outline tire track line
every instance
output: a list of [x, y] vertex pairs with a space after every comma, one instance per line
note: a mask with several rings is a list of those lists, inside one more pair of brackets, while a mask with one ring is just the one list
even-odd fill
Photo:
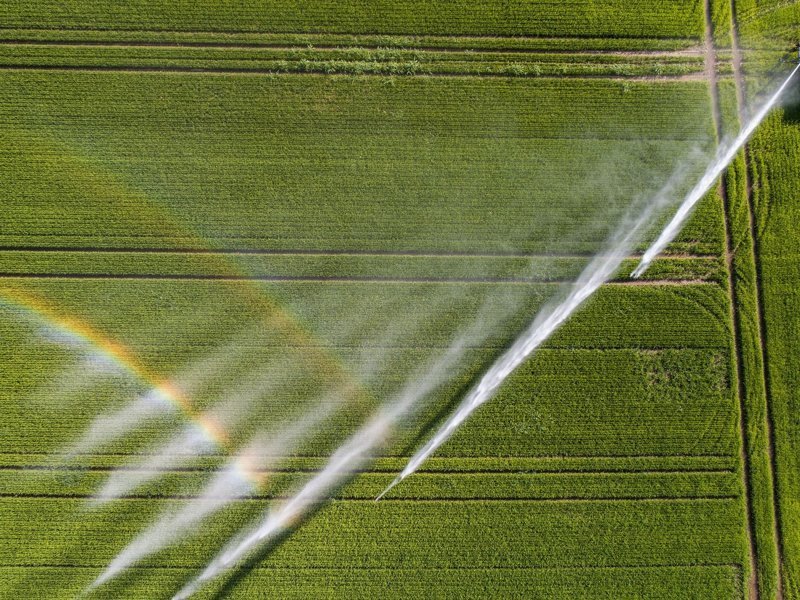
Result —
[[452, 78], [481, 79], [511, 78], [520, 79], [597, 79], [613, 81], [642, 82], [654, 83], [661, 82], [677, 82], [706, 81], [705, 73], [700, 72], [675, 75], [631, 75], [584, 73], [566, 74], [522, 74], [510, 73], [429, 72], [413, 69], [396, 71], [392, 69], [360, 72], [327, 72], [323, 62], [318, 69], [309, 71], [260, 68], [200, 67], [184, 66], [143, 66], [78, 65], [34, 64], [30, 65], [9, 63], [0, 65], [0, 71], [33, 71], [98, 72], [140, 73], [190, 74], [209, 75], [273, 76], [368, 77], [383, 77]]
[[[664, 563], [658, 564], [611, 565], [554, 565], [550, 566], [536, 565], [514, 566], [489, 566], [429, 567], [418, 566], [414, 567], [381, 566], [335, 567], [326, 566], [278, 567], [257, 564], [253, 566], [253, 570], [274, 571], [316, 571], [320, 570], [331, 571], [437, 571], [516, 571], [539, 570], [613, 570], [678, 569], [727, 568], [737, 570], [742, 566], [737, 563], [696, 563], [682, 564]], [[46, 563], [7, 563], [0, 565], [0, 569], [104, 569], [108, 564]], [[195, 570], [205, 565], [153, 565], [142, 564], [129, 567], [131, 571], [142, 570]]]
[[[719, 186], [723, 209], [723, 218], [725, 237], [725, 256], [730, 304], [730, 315], [732, 326], [735, 366], [737, 378], [737, 392], [739, 408], [740, 461], [742, 472], [742, 484], [744, 492], [745, 515], [745, 524], [748, 540], [749, 581], [744, 582], [748, 600], [759, 600], [758, 573], [756, 555], [752, 479], [748, 458], [750, 454], [746, 423], [748, 412], [744, 379], [744, 367], [741, 352], [741, 325], [737, 309], [737, 294], [734, 282], [732, 229], [730, 199], [724, 176], [720, 181]], [[713, 34], [713, 22], [711, 0], [704, 0], [706, 61], [706, 74], [711, 92], [713, 119], [718, 140], [722, 140], [724, 134], [721, 116], [721, 106], [717, 76], [717, 60]]]
[[[718, 502], [739, 500], [741, 496], [728, 494], [715, 496], [680, 496], [676, 495], [652, 496], [635, 495], [611, 497], [593, 497], [569, 496], [552, 498], [540, 497], [472, 497], [440, 496], [421, 498], [383, 498], [381, 502], [394, 503], [433, 504], [445, 502], [458, 503], [610, 503], [644, 502], [653, 503], [665, 503]], [[16, 499], [23, 500], [49, 499], [54, 500], [86, 500], [101, 499], [115, 501], [144, 501], [163, 500], [170, 501], [219, 499], [243, 502], [253, 502], [264, 499], [277, 500], [289, 500], [294, 496], [281, 494], [255, 494], [241, 497], [237, 496], [209, 496], [198, 494], [133, 494], [122, 496], [103, 496], [94, 494], [0, 493], [0, 500]], [[336, 502], [376, 505], [373, 492], [360, 497], [335, 497]]]
[[698, 46], [674, 50], [581, 49], [577, 44], [574, 49], [564, 48], [526, 48], [462, 47], [427, 45], [387, 46], [374, 43], [338, 44], [324, 43], [311, 45], [299, 43], [295, 44], [260, 42], [226, 42], [191, 41], [96, 40], [41, 39], [19, 37], [0, 39], [0, 47], [29, 46], [91, 48], [172, 49], [253, 50], [278, 51], [337, 51], [343, 53], [362, 50], [401, 54], [412, 54], [418, 52], [430, 53], [476, 55], [499, 55], [512, 54], [531, 55], [604, 56], [623, 58], [630, 57], [653, 58], [699, 58], [703, 56], [703, 48]]
[[[359, 277], [337, 276], [246, 276], [214, 274], [115, 274], [65, 273], [61, 274], [45, 273], [0, 273], [0, 279], [53, 280], [160, 281], [254, 282], [275, 283], [287, 282], [306, 283], [341, 283], [410, 284], [451, 284], [542, 285], [562, 285], [572, 283], [572, 279], [531, 279], [455, 277], [451, 278], [416, 277], [373, 277], [369, 276]], [[628, 280], [610, 281], [603, 285], [610, 286], [641, 287], [654, 286], [667, 287], [701, 285], [718, 285], [712, 281], [701, 279], [659, 279], [647, 280]]]
[[[540, 258], [555, 259], [583, 259], [594, 258], [596, 254], [589, 252], [560, 253], [503, 251], [486, 252], [418, 250], [403, 250], [313, 249], [205, 248], [189, 248], [171, 247], [161, 248], [139, 247], [64, 246], [0, 246], [0, 252], [20, 252], [43, 253], [69, 252], [74, 253], [147, 254], [257, 255], [274, 256], [357, 256], [444, 258], [509, 258], [532, 259]], [[684, 252], [660, 255], [659, 260], [685, 260], [693, 259], [716, 260], [721, 257], [714, 254], [696, 254]], [[637, 260], [641, 257], [641, 253], [629, 255], [628, 260]]]

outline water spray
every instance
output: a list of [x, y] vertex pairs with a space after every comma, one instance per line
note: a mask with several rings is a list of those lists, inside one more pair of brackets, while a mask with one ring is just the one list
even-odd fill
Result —
[[716, 158], [711, 164], [694, 187], [686, 197], [671, 220], [658, 237], [643, 255], [639, 264], [631, 274], [632, 278], [639, 278], [648, 268], [656, 256], [660, 254], [679, 232], [697, 204], [713, 186], [724, 171], [760, 124], [767, 116], [800, 68], [800, 50], [799, 48], [798, 64], [788, 77], [773, 95], [760, 109], [732, 142], [722, 144], [718, 150]]
[[205, 569], [173, 596], [173, 600], [183, 600], [193, 595], [197, 590], [264, 546], [268, 545], [295, 526], [317, 508], [334, 492], [347, 482], [360, 469], [370, 462], [378, 448], [391, 437], [394, 427], [401, 418], [409, 416], [419, 404], [421, 398], [429, 397], [442, 382], [442, 375], [451, 370], [467, 347], [465, 335], [451, 346], [445, 355], [434, 362], [427, 370], [423, 370], [390, 402], [359, 429], [334, 452], [324, 467], [284, 503], [267, 513], [263, 520], [246, 534], [232, 541], [207, 565]]
[[[475, 410], [493, 397], [500, 386], [514, 370], [550, 337], [618, 268], [650, 224], [653, 214], [668, 202], [669, 184], [645, 208], [633, 223], [623, 223], [607, 254], [596, 256], [577, 279], [566, 299], [556, 305], [542, 310], [529, 327], [499, 359], [493, 364], [445, 423], [436, 433], [409, 461], [406, 467], [376, 499], [380, 499], [391, 489], [411, 474], [452, 435]], [[723, 146], [712, 163], [678, 209], [677, 213], [644, 255], [632, 277], [637, 278], [643, 274], [651, 262], [678, 233], [695, 205], [711, 187], [755, 129], [764, 119], [800, 68], [800, 63], [770, 99], [740, 133], [731, 144]]]
[[395, 479], [375, 500], [380, 499], [395, 486], [418, 469], [420, 465], [446, 441], [476, 409], [493, 397], [497, 390], [510, 374], [539, 347], [606, 281], [615, 273], [651, 220], [653, 212], [663, 200], [659, 195], [648, 205], [635, 220], [626, 219], [618, 231], [608, 252], [596, 256], [587, 266], [572, 286], [566, 298], [543, 308], [528, 328], [500, 357], [489, 369], [438, 431], [410, 460], [405, 468]]

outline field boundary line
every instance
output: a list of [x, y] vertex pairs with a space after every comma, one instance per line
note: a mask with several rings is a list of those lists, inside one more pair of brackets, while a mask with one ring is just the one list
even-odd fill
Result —
[[[574, 279], [566, 278], [508, 278], [462, 277], [439, 278], [435, 277], [328, 276], [300, 275], [255, 275], [251, 276], [222, 274], [192, 274], [98, 273], [28, 273], [0, 272], [0, 279], [52, 279], [75, 280], [128, 280], [173, 281], [208, 281], [231, 282], [258, 281], [265, 282], [307, 282], [404, 284], [409, 283], [458, 284], [560, 285], [572, 283]], [[655, 279], [649, 280], [634, 279], [609, 281], [604, 285], [617, 286], [667, 286], [718, 285], [714, 280], [699, 279]]]
[[[20, 38], [0, 38], [0, 47], [27, 46], [91, 48], [196, 49], [288, 51], [305, 50], [326, 52], [331, 50], [344, 52], [360, 50], [411, 53], [415, 52], [472, 55], [479, 54], [564, 55], [581, 55], [594, 56], [658, 58], [698, 58], [703, 56], [702, 46], [695, 46], [673, 50], [653, 49], [602, 49], [560, 48], [464, 47], [415, 44], [403, 46], [381, 45], [371, 42], [363, 44], [333, 44], [329, 42], [320, 44], [287, 43], [251, 42], [240, 41], [231, 43], [204, 41], [170, 41], [124, 40], [83, 40]], [[533, 38], [538, 40], [573, 41], [579, 42], [581, 38]], [[527, 39], [514, 37], [514, 40]], [[466, 41], [472, 38], [464, 37]]]
[[[539, 258], [558, 259], [588, 259], [599, 255], [589, 252], [562, 253], [522, 252], [504, 251], [490, 252], [415, 250], [364, 250], [352, 249], [336, 250], [310, 249], [208, 248], [158, 248], [138, 247], [42, 246], [0, 246], [0, 253], [10, 252], [51, 253], [63, 252], [71, 253], [144, 254], [192, 254], [215, 255], [313, 256], [356, 256], [443, 258], [510, 258], [533, 259]], [[658, 260], [691, 260], [695, 259], [716, 260], [722, 258], [714, 254], [695, 254], [683, 252], [659, 255]], [[643, 253], [633, 253], [627, 259], [638, 260]]]
[[405, 72], [360, 72], [356, 73], [338, 72], [325, 72], [323, 63], [318, 71], [298, 71], [262, 68], [197, 67], [189, 66], [145, 66], [73, 65], [0, 64], [0, 71], [50, 71], [83, 72], [155, 73], [174, 74], [262, 76], [311, 76], [334, 77], [414, 77], [419, 78], [510, 79], [595, 79], [628, 82], [675, 82], [706, 81], [705, 73], [699, 72], [676, 75], [633, 75], [582, 73], [570, 74], [517, 74], [509, 72], [497, 73], [474, 73], [409, 71]]
[[[550, 498], [544, 497], [461, 497], [456, 496], [392, 498], [388, 497], [381, 499], [389, 503], [471, 503], [606, 503], [642, 502], [655, 503], [719, 502], [741, 500], [739, 495], [721, 494], [717, 496], [668, 496], [649, 496], [635, 495], [611, 497], [592, 497], [570, 496]], [[263, 499], [278, 500], [289, 500], [293, 497], [283, 494], [255, 494], [238, 497], [234, 496], [207, 496], [199, 494], [133, 494], [122, 496], [104, 496], [93, 494], [0, 493], [0, 500], [18, 499], [25, 500], [49, 499], [54, 500], [75, 500], [98, 499], [111, 500], [115, 502], [127, 501], [131, 502], [161, 500], [169, 501], [219, 499], [246, 502], [256, 502]], [[352, 503], [375, 504], [373, 492], [360, 497], [335, 497], [336, 503]]]
[[[748, 142], [743, 149], [745, 165], [744, 175], [746, 184], [745, 200], [747, 208], [747, 222], [754, 268], [755, 303], [756, 317], [756, 332], [761, 361], [761, 372], [764, 388], [766, 443], [769, 460], [769, 482], [772, 489], [771, 500], [773, 521], [772, 525], [777, 563], [776, 600], [783, 600], [783, 556], [785, 552], [781, 528], [781, 517], [778, 472], [776, 453], [775, 426], [772, 410], [772, 401], [767, 346], [767, 329], [763, 306], [765, 302], [762, 279], [760, 246], [757, 233], [753, 193], [753, 165]], [[736, 0], [730, 0], [731, 7], [732, 58], [740, 121], [744, 122], [746, 101], [746, 82], [744, 78]]]
[[[279, 567], [256, 564], [251, 568], [255, 570], [274, 571], [329, 571], [348, 570], [371, 571], [487, 571], [566, 570], [630, 570], [660, 569], [692, 569], [719, 568], [740, 569], [741, 565], [737, 563], [698, 563], [676, 564], [665, 563], [661, 564], [611, 565], [587, 565], [583, 564], [569, 565], [486, 566], [472, 567], [468, 566], [450, 567], [396, 567], [392, 566], [380, 567], [361, 566], [357, 567], [337, 567], [325, 566]], [[94, 565], [85, 565], [73, 563], [65, 563], [61, 564], [53, 563], [28, 563], [10, 564], [0, 564], [0, 569], [32, 569], [36, 568], [51, 569], [105, 569], [108, 564]], [[139, 565], [129, 566], [130, 571], [143, 570], [196, 570], [204, 565]]]
[[[421, 476], [454, 475], [479, 475], [518, 476], [537, 475], [547, 476], [574, 475], [578, 476], [587, 475], [693, 475], [709, 474], [714, 475], [729, 475], [737, 471], [733, 468], [656, 469], [652, 468], [639, 470], [633, 469], [573, 469], [543, 470], [531, 468], [508, 468], [504, 469], [433, 469], [417, 471]], [[14, 465], [0, 465], [0, 472], [6, 471], [19, 472], [29, 471], [36, 472], [77, 472], [84, 473], [99, 472], [154, 473], [194, 473], [209, 474], [214, 472], [213, 468], [198, 466], [162, 468], [157, 467], [147, 468], [121, 465], [117, 467], [102, 465], [98, 466]], [[319, 473], [323, 468], [296, 468], [286, 467], [266, 469], [252, 468], [250, 472], [265, 473]], [[378, 475], [396, 474], [396, 469], [382, 468], [351, 470], [351, 474], [374, 474]]]
[[[736, 459], [737, 455], [714, 454], [646, 454], [644, 455], [615, 455], [611, 456], [595, 455], [574, 455], [565, 457], [560, 455], [546, 456], [516, 456], [512, 459], [545, 460], [579, 459], [616, 460], [655, 459], [721, 459], [732, 460]], [[93, 453], [75, 454], [72, 456], [97, 457], [132, 457], [131, 453]], [[54, 456], [52, 452], [26, 452], [1, 450], [0, 455]], [[470, 457], [457, 456], [455, 457], [437, 457], [436, 460], [479, 460], [484, 459], [494, 460], [498, 458], [492, 456]], [[317, 459], [324, 461], [329, 457], [321, 455], [292, 455], [292, 459]], [[406, 461], [411, 457], [405, 455], [377, 456], [376, 460], [388, 459]], [[136, 453], [135, 457], [146, 457], [159, 456], [163, 457], [176, 456], [185, 456], [185, 454], [172, 455], [168, 454]], [[226, 458], [226, 454], [204, 455], [211, 458]], [[549, 348], [542, 348], [543, 352]], [[639, 348], [627, 348], [636, 350]]]

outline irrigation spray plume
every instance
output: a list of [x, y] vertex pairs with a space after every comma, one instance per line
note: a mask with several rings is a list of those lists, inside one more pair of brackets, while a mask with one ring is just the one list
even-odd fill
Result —
[[125, 406], [114, 412], [100, 415], [91, 424], [82, 437], [62, 454], [68, 460], [74, 459], [75, 456], [97, 450], [123, 438], [149, 422], [173, 415], [181, 409], [170, 396], [177, 390], [184, 394], [194, 393], [203, 387], [214, 376], [223, 371], [243, 354], [244, 350], [236, 346], [226, 345], [182, 371], [166, 384], [159, 387], [153, 387], [139, 395]]
[[281, 457], [291, 454], [297, 447], [302, 439], [309, 435], [344, 403], [342, 395], [331, 393], [320, 401], [320, 408], [311, 416], [296, 422], [290, 427], [282, 430], [277, 437], [269, 437], [262, 433], [255, 436], [249, 445], [213, 478], [197, 499], [186, 502], [182, 509], [168, 512], [121, 551], [88, 589], [93, 589], [113, 579], [144, 558], [178, 541], [186, 535], [191, 534], [190, 529], [223, 509], [236, 500], [257, 493], [266, 479], [265, 473], [274, 467]]
[[422, 398], [428, 396], [441, 384], [443, 377], [461, 357], [466, 346], [466, 337], [451, 345], [446, 354], [435, 362], [425, 375], [415, 378], [403, 389], [395, 400], [389, 403], [344, 443], [330, 458], [324, 468], [287, 501], [267, 514], [263, 521], [247, 534], [237, 539], [215, 557], [200, 574], [177, 593], [172, 600], [183, 600], [188, 598], [204, 585], [235, 565], [257, 549], [274, 541], [294, 526], [327, 499], [331, 493], [342, 485], [359, 469], [369, 462], [377, 448], [389, 438], [396, 423], [411, 412]]
[[[408, 464], [392, 483], [378, 496], [377, 500], [412, 473], [451, 436], [472, 413], [491, 398], [506, 378], [562, 325], [599, 287], [613, 275], [647, 229], [655, 212], [668, 202], [670, 188], [674, 187], [676, 178], [675, 174], [669, 183], [652, 199], [633, 223], [624, 223], [611, 243], [609, 252], [595, 257], [587, 266], [573, 285], [565, 300], [542, 310], [522, 336], [494, 363], [441, 428], [410, 460]], [[725, 145], [681, 205], [674, 217], [645, 254], [632, 276], [637, 278], [643, 274], [653, 259], [677, 234], [694, 206], [711, 187], [758, 125], [762, 122], [799, 69], [799, 64], [780, 87], [730, 145]]]
[[456, 410], [428, 442], [412, 457], [406, 467], [376, 499], [380, 499], [395, 486], [418, 469], [420, 465], [446, 441], [475, 410], [492, 398], [505, 379], [538, 348], [604, 283], [612, 277], [652, 222], [654, 216], [668, 201], [669, 193], [682, 177], [684, 172], [682, 168], [676, 171], [660, 193], [650, 200], [635, 217], [627, 216], [609, 242], [608, 250], [597, 255], [592, 259], [569, 289], [565, 298], [559, 302], [553, 301], [543, 307], [523, 334], [499, 357], [467, 395]]
[[749, 138], [775, 105], [782, 94], [800, 68], [799, 63], [788, 77], [768, 101], [764, 104], [733, 141], [720, 146], [715, 159], [710, 165], [695, 186], [686, 197], [671, 220], [655, 241], [646, 251], [637, 267], [630, 275], [634, 278], [639, 278], [647, 269], [656, 256], [661, 253], [680, 231], [696, 204], [704, 197]]
[[88, 591], [98, 587], [115, 578], [131, 566], [137, 563], [147, 556], [169, 545], [181, 537], [186, 530], [223, 508], [233, 501], [251, 495], [257, 491], [254, 483], [247, 473], [252, 469], [250, 465], [252, 448], [242, 453], [228, 464], [226, 468], [218, 472], [199, 498], [188, 502], [182, 510], [166, 513], [118, 554], [101, 575], [89, 586]]
[[[186, 425], [179, 436], [167, 442], [146, 458], [135, 464], [132, 468], [116, 470], [111, 473], [100, 491], [91, 501], [91, 505], [99, 505], [124, 496], [148, 482], [161, 476], [166, 470], [180, 466], [197, 456], [208, 455], [223, 448], [228, 444], [230, 435], [240, 423], [248, 417], [250, 405], [255, 401], [274, 391], [277, 386], [273, 384], [272, 371], [267, 372], [243, 387], [242, 391], [228, 396], [222, 408], [228, 409], [223, 411], [218, 408], [197, 416], [195, 420]], [[238, 410], [229, 410], [227, 404], [234, 404]]]
[[[275, 467], [284, 456], [289, 456], [328, 419], [348, 402], [352, 395], [351, 388], [331, 390], [318, 401], [316, 409], [305, 416], [280, 429], [276, 435], [269, 435], [263, 431], [254, 436], [248, 446], [229, 462], [227, 466], [216, 475], [197, 498], [185, 502], [181, 509], [166, 512], [119, 553], [100, 576], [89, 586], [88, 591], [107, 583], [146, 557], [192, 534], [191, 529], [237, 500], [259, 492], [267, 478], [266, 473]], [[358, 363], [364, 365], [360, 371], [363, 385], [374, 382], [384, 366], [393, 362], [370, 348], [363, 348]], [[401, 328], [392, 326], [384, 337], [391, 346], [401, 332]]]
[[158, 389], [152, 389], [138, 397], [132, 402], [115, 412], [97, 417], [92, 423], [84, 436], [67, 451], [66, 456], [71, 457], [97, 449], [125, 436], [149, 421], [175, 412], [176, 407], [166, 399]]

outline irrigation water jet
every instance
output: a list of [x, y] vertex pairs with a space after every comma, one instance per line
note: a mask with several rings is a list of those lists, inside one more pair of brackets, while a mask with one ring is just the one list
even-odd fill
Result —
[[721, 145], [714, 160], [709, 166], [695, 186], [684, 199], [672, 219], [644, 254], [635, 270], [631, 273], [631, 277], [638, 278], [646, 271], [652, 262], [676, 236], [680, 231], [696, 205], [712, 187], [720, 176], [763, 120], [767, 116], [800, 68], [799, 63], [779, 88], [748, 122], [733, 141]]
[[[191, 534], [190, 529], [214, 514], [222, 510], [234, 501], [259, 492], [266, 478], [263, 474], [274, 467], [281, 457], [292, 453], [303, 437], [307, 436], [344, 403], [340, 395], [328, 394], [319, 402], [320, 408], [310, 416], [281, 431], [277, 437], [271, 437], [261, 433], [256, 435], [248, 446], [229, 462], [227, 466], [216, 475], [196, 500], [187, 501], [181, 510], [166, 513], [122, 550], [88, 589], [98, 587], [114, 578], [147, 556], [164, 548], [179, 540], [182, 536]], [[339, 396], [338, 403], [335, 396]]]
[[589, 263], [574, 283], [565, 299], [544, 307], [523, 334], [497, 359], [464, 399], [456, 410], [425, 445], [412, 457], [407, 465], [395, 479], [375, 500], [380, 499], [395, 486], [414, 472], [434, 452], [438, 449], [475, 410], [491, 398], [506, 378], [565, 322], [570, 315], [606, 281], [616, 272], [623, 260], [627, 257], [645, 228], [650, 224], [653, 213], [663, 201], [663, 196], [659, 196], [645, 208], [635, 220], [626, 219], [624, 226], [619, 229], [608, 251], [598, 255]]
[[[197, 498], [185, 502], [181, 509], [166, 512], [119, 553], [100, 576], [87, 588], [87, 592], [112, 580], [146, 557], [199, 531], [190, 531], [203, 521], [224, 509], [233, 502], [263, 490], [267, 472], [276, 467], [283, 457], [292, 455], [303, 441], [311, 435], [336, 412], [346, 405], [353, 395], [351, 388], [332, 389], [322, 396], [316, 404], [316, 409], [282, 428], [274, 435], [262, 431], [254, 435], [247, 447], [230, 460], [226, 467], [215, 476]], [[384, 366], [392, 363], [391, 357], [370, 348], [362, 348], [358, 363], [364, 365], [359, 370], [362, 384], [367, 385], [377, 380]], [[390, 344], [397, 339], [402, 329], [391, 326], [383, 338]]]
[[[174, 597], [185, 598], [191, 595], [201, 586], [265, 545], [273, 543], [303, 520], [359, 468], [369, 461], [378, 447], [388, 439], [399, 420], [408, 416], [422, 398], [430, 394], [444, 379], [444, 374], [453, 368], [452, 361], [441, 360], [427, 375], [411, 380], [402, 391], [333, 453], [324, 468], [287, 500], [274, 508], [251, 530], [231, 543], [192, 581]], [[412, 472], [479, 406], [488, 400], [507, 376], [536, 349], [615, 272], [652, 223], [655, 210], [665, 205], [665, 196], [659, 195], [646, 205], [635, 217], [628, 219], [613, 238], [609, 250], [593, 258], [577, 280], [568, 290], [563, 301], [546, 304], [529, 328], [489, 370], [446, 424], [412, 460], [392, 485], [397, 483]], [[450, 344], [446, 359], [459, 358], [464, 345]], [[187, 515], [177, 517], [177, 522], [197, 523]], [[115, 560], [115, 568], [127, 562]]]
[[158, 389], [152, 389], [138, 397], [132, 402], [115, 412], [99, 416], [92, 422], [84, 436], [65, 453], [67, 458], [71, 458], [81, 454], [96, 450], [113, 442], [125, 436], [149, 421], [172, 414], [176, 411], [176, 407], [166, 399]]
[[270, 511], [262, 521], [247, 534], [233, 541], [215, 557], [197, 577], [189, 582], [172, 599], [183, 600], [190, 597], [201, 587], [217, 577], [260, 547], [268, 544], [289, 530], [327, 499], [332, 491], [338, 489], [359, 469], [369, 462], [376, 449], [390, 437], [392, 429], [400, 418], [408, 415], [418, 403], [420, 398], [428, 396], [442, 383], [442, 377], [461, 356], [466, 344], [464, 336], [459, 341], [451, 345], [446, 354], [435, 362], [425, 375], [415, 378], [390, 402], [334, 452], [322, 470], [313, 477], [296, 493], [279, 507]]
[[189, 528], [225, 507], [232, 501], [243, 498], [255, 492], [257, 488], [246, 475], [245, 470], [239, 463], [247, 458], [246, 452], [229, 463], [226, 468], [217, 473], [198, 500], [188, 501], [184, 509], [162, 515], [159, 519], [121, 551], [94, 582], [89, 586], [88, 591], [98, 587], [117, 577], [131, 566], [137, 563], [147, 556], [167, 546], [176, 540]]
[[[505, 379], [538, 348], [606, 281], [614, 274], [648, 228], [655, 212], [667, 203], [670, 189], [674, 184], [674, 180], [649, 202], [638, 218], [631, 224], [624, 224], [618, 231], [608, 253], [594, 257], [574, 283], [567, 298], [551, 308], [542, 310], [531, 325], [489, 369], [444, 424], [434, 435], [410, 460], [404, 469], [376, 499], [380, 499], [395, 486], [418, 469], [420, 465], [446, 441], [475, 410], [492, 398]], [[695, 204], [704, 196], [755, 129], [767, 115], [800, 67], [799, 64], [775, 93], [740, 133], [731, 144], [725, 145], [680, 206], [676, 214], [647, 251], [632, 276], [637, 278], [642, 275], [654, 258], [678, 233]]]

